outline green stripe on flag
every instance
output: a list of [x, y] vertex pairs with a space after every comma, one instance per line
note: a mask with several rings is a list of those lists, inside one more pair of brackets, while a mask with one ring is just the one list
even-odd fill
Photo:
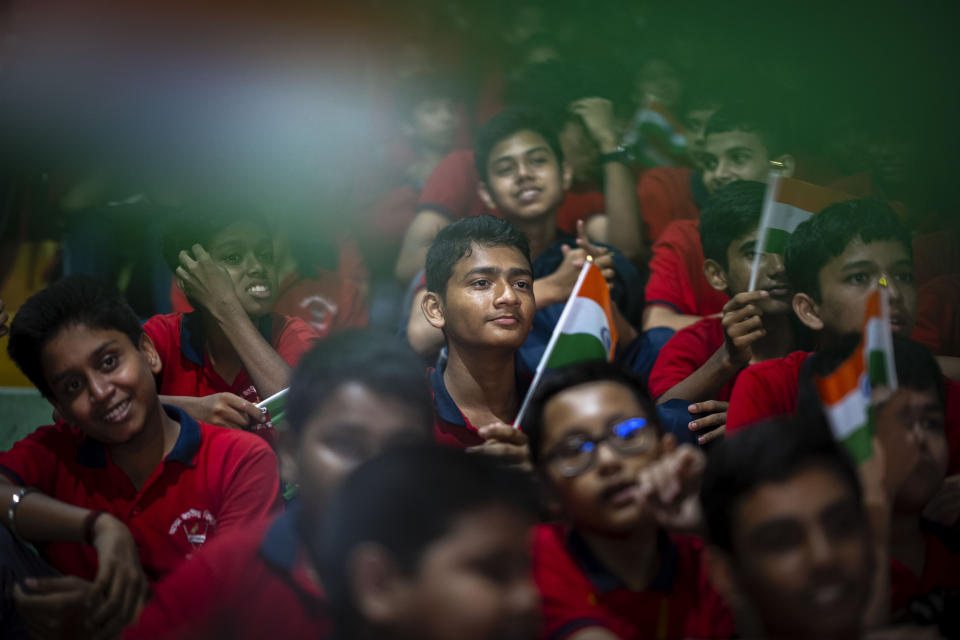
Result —
[[868, 351], [867, 362], [869, 379], [872, 385], [881, 385], [885, 386], [889, 384], [888, 378], [888, 372], [885, 352], [881, 350]]
[[572, 334], [561, 334], [547, 363], [547, 368], [555, 368], [582, 361], [600, 359], [606, 359], [607, 353], [601, 341], [597, 336], [587, 333], [576, 333]]
[[784, 254], [786, 246], [791, 234], [784, 230], [771, 227], [766, 229], [766, 239], [764, 251], [766, 253]]
[[873, 453], [872, 446], [873, 430], [871, 424], [867, 424], [855, 430], [846, 438], [841, 442], [851, 456], [856, 464], [858, 464], [870, 458]]

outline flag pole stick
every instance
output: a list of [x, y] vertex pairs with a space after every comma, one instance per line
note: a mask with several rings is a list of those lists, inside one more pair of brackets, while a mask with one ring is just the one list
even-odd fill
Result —
[[756, 241], [750, 279], [748, 289], [751, 292], [755, 290], [759, 274], [761, 257], [763, 257], [767, 239], [767, 232], [771, 221], [775, 199], [778, 194], [780, 175], [778, 170], [770, 170], [767, 187], [765, 191], [762, 213]]
[[265, 409], [268, 404], [273, 401], [281, 398], [285, 396], [289, 390], [289, 387], [282, 390], [255, 405], [261, 409]]
[[547, 363], [557, 342], [564, 323], [572, 308], [572, 301], [577, 297], [588, 272], [592, 264], [592, 260], [589, 256], [583, 266], [571, 293], [557, 322], [554, 330], [537, 367], [534, 378], [523, 401], [520, 409], [513, 423], [513, 428], [519, 428], [533, 394], [546, 368]]

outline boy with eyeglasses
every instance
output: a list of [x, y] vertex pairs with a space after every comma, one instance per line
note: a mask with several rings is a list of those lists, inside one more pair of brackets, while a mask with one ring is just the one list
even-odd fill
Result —
[[554, 371], [541, 385], [531, 403], [524, 426], [535, 468], [564, 513], [565, 522], [537, 526], [533, 542], [534, 573], [541, 595], [544, 624], [542, 637], [601, 640], [641, 638], [731, 637], [734, 622], [724, 604], [708, 583], [699, 538], [679, 532], [696, 533], [702, 521], [695, 496], [705, 463], [703, 453], [688, 444], [678, 447], [673, 436], [661, 431], [652, 402], [631, 376], [617, 367], [602, 361], [577, 364]]

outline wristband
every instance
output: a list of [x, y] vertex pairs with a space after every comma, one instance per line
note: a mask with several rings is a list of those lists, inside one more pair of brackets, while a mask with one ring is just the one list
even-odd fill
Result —
[[606, 153], [599, 154], [598, 159], [601, 164], [611, 162], [616, 162], [628, 165], [632, 164], [635, 159], [631, 150], [623, 145], [619, 145], [615, 151]]
[[83, 523], [83, 539], [86, 544], [91, 545], [93, 544], [94, 530], [95, 523], [98, 518], [107, 512], [100, 510], [96, 511], [92, 511], [85, 516]]
[[11, 502], [7, 512], [9, 527], [15, 537], [19, 537], [15, 524], [15, 516], [16, 510], [27, 494], [37, 491], [35, 488], [23, 488], [23, 487], [11, 495]]

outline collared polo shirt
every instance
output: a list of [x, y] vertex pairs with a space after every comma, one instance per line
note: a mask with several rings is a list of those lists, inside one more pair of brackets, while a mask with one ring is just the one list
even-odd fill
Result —
[[630, 590], [595, 557], [581, 536], [564, 524], [538, 524], [533, 535], [533, 571], [541, 596], [543, 619], [542, 638], [565, 639], [586, 628], [597, 627], [606, 629], [621, 639], [725, 638], [733, 635], [733, 619], [717, 593], [710, 587], [702, 556], [702, 544], [697, 538], [686, 536], [669, 536], [661, 531], [658, 537], [659, 569], [650, 586], [642, 590]]
[[125, 634], [127, 639], [184, 638], [323, 638], [329, 636], [332, 628], [323, 591], [307, 571], [307, 555], [295, 529], [299, 508], [295, 505], [273, 521], [264, 521], [220, 539], [201, 551], [154, 587], [154, 596], [142, 613], [136, 625]]
[[[251, 433], [199, 423], [176, 407], [164, 406], [168, 415], [180, 423], [180, 433], [173, 449], [139, 490], [112, 460], [106, 446], [65, 424], [42, 427], [0, 455], [0, 472], [19, 485], [36, 488], [57, 500], [87, 509], [107, 511], [128, 527], [137, 545], [142, 567], [151, 582], [160, 578], [217, 535], [221, 535], [279, 510], [279, 480], [276, 456], [267, 444]], [[55, 542], [37, 545], [46, 559], [61, 572], [92, 580], [97, 568], [96, 551], [90, 546], [78, 543]]]

